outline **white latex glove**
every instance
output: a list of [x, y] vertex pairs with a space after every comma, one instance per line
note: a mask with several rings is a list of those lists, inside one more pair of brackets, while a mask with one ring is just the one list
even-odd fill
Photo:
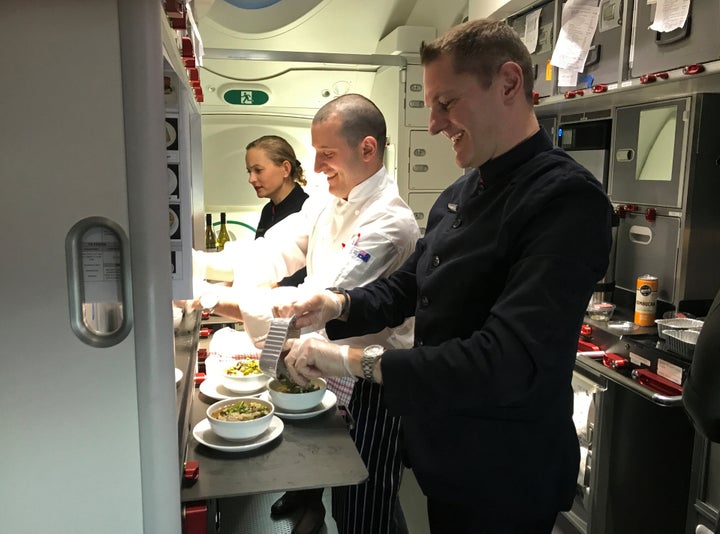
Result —
[[337, 345], [315, 337], [304, 337], [295, 341], [284, 360], [286, 366], [293, 380], [301, 385], [306, 385], [313, 377], [343, 377], [351, 375], [347, 365], [347, 358], [349, 347], [345, 345]]
[[247, 289], [243, 291], [241, 295], [236, 291], [235, 293], [242, 299], [238, 304], [242, 314], [245, 332], [248, 334], [255, 346], [261, 347], [266, 337], [270, 327], [270, 323], [273, 317], [269, 289], [258, 288], [253, 290]]
[[319, 330], [323, 329], [328, 321], [338, 318], [342, 310], [342, 301], [339, 295], [329, 290], [325, 290], [312, 296], [307, 299], [296, 302], [292, 305], [284, 306], [276, 306], [274, 309], [275, 314], [280, 317], [287, 317], [295, 315], [297, 319], [295, 323], [298, 328], [308, 328], [311, 330]]

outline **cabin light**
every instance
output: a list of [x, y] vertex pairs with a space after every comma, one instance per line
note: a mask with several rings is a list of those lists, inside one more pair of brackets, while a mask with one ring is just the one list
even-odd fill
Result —
[[236, 7], [243, 9], [262, 9], [268, 7], [281, 1], [282, 0], [224, 0], [228, 3]]

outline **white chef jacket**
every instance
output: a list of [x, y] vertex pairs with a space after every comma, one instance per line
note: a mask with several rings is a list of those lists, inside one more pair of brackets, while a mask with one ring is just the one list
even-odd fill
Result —
[[[321, 198], [310, 197], [299, 212], [290, 215], [269, 229], [263, 237], [249, 242], [227, 242], [223, 254], [232, 257], [235, 287], [271, 285], [306, 265], [308, 275], [299, 288], [281, 288], [284, 300], [288, 301], [288, 289], [311, 294], [333, 286], [351, 289], [388, 275], [398, 268], [413, 251], [420, 233], [413, 213], [400, 196], [395, 182], [383, 167], [375, 174], [352, 189], [347, 201], [333, 196]], [[363, 346], [376, 343], [388, 348], [408, 348], [412, 346], [414, 319], [410, 318], [398, 327], [359, 337], [334, 341], [338, 343]], [[334, 387], [337, 393], [348, 398], [339, 398], [339, 403], [348, 404], [352, 381], [346, 379], [344, 387]], [[242, 288], [238, 295], [242, 310]]]

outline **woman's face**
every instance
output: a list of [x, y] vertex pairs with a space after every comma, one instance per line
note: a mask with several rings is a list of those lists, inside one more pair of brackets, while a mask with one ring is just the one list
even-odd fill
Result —
[[249, 177], [248, 181], [255, 190], [258, 198], [268, 198], [276, 204], [275, 199], [279, 197], [284, 185], [290, 183], [289, 175], [291, 169], [289, 161], [284, 161], [282, 165], [277, 165], [270, 159], [262, 148], [256, 147], [252, 147], [246, 153], [246, 166]]

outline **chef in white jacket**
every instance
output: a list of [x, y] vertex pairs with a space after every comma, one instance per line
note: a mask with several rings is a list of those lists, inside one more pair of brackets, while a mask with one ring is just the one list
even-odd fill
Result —
[[[350, 289], [393, 273], [413, 251], [419, 232], [413, 213], [400, 197], [396, 184], [383, 165], [386, 131], [384, 118], [378, 108], [364, 96], [348, 94], [329, 102], [319, 110], [311, 123], [312, 144], [316, 151], [315, 171], [326, 175], [331, 197], [309, 198], [300, 212], [291, 215], [268, 230], [264, 237], [254, 241], [226, 243], [223, 253], [194, 253], [194, 274], [210, 280], [233, 282], [234, 295], [224, 292], [206, 292], [195, 303], [195, 307], [212, 307], [214, 313], [245, 320], [247, 332], [258, 340], [267, 331], [274, 291], [283, 291], [275, 300], [292, 300], [289, 290], [301, 293], [339, 287]], [[347, 406], [355, 421], [352, 436], [369, 472], [369, 480], [361, 485], [333, 489], [333, 514], [341, 534], [407, 532], [397, 496], [402, 469], [398, 443], [400, 420], [387, 414], [382, 399], [382, 387], [369, 381], [349, 377], [329, 380], [328, 387], [337, 394], [339, 404]], [[324, 508], [319, 500], [322, 490], [307, 492], [287, 492], [272, 508], [273, 515], [284, 515], [304, 506], [305, 511], [293, 534], [317, 533], [324, 523]], [[413, 341], [413, 324], [410, 318], [399, 327], [356, 338], [334, 341], [342, 345], [381, 345], [386, 348], [410, 348]], [[264, 294], [255, 288], [268, 287], [305, 266], [307, 271], [306, 281], [297, 288], [282, 287]], [[341, 298], [334, 300], [340, 306]]]

